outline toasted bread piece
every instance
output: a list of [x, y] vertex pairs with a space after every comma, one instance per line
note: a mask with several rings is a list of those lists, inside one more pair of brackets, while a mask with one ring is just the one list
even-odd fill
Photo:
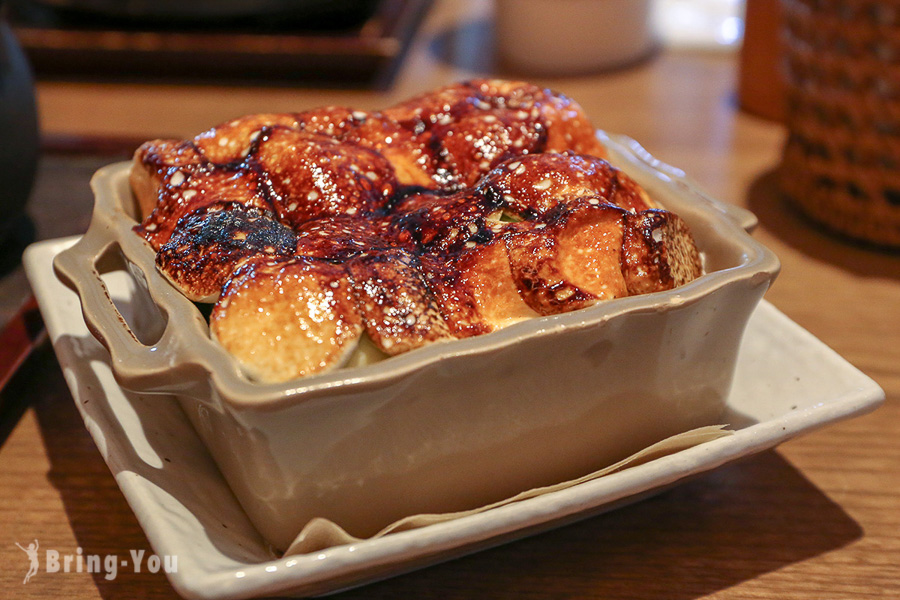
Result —
[[452, 123], [436, 128], [433, 135], [440, 141], [440, 164], [448, 175], [447, 182], [462, 188], [473, 186], [488, 172], [506, 159], [542, 150], [546, 133], [537, 117], [537, 111], [500, 109], [469, 114]]
[[623, 220], [626, 211], [618, 207], [601, 203], [595, 198], [586, 198], [570, 204], [535, 222], [515, 225], [504, 238], [514, 279], [523, 298], [532, 309], [543, 315], [562, 313], [582, 308], [598, 302], [628, 295], [621, 269]]
[[630, 212], [610, 204], [603, 204], [600, 199], [589, 197], [568, 205], [565, 214], [555, 225], [555, 236], [559, 252], [556, 263], [562, 276], [573, 285], [595, 296], [597, 300], [607, 300], [627, 296], [628, 292], [622, 270], [623, 221]]
[[431, 189], [438, 187], [438, 169], [436, 156], [430, 144], [430, 136], [422, 133], [413, 126], [408, 128], [380, 113], [365, 113], [357, 112], [358, 122], [356, 127], [346, 132], [343, 140], [378, 152], [387, 159], [394, 169], [398, 184], [405, 186], [413, 186]]
[[382, 111], [381, 118], [399, 124], [402, 129], [414, 134], [420, 148], [413, 160], [418, 160], [434, 183], [426, 186], [447, 189], [458, 189], [473, 185], [492, 168], [505, 159], [530, 153], [571, 151], [605, 157], [606, 151], [596, 136], [596, 132], [579, 105], [563, 95], [525, 82], [488, 79], [477, 79], [452, 85], [418, 96]]
[[438, 309], [434, 298], [425, 282], [418, 257], [406, 250], [394, 250], [368, 252], [349, 261], [347, 265], [353, 280], [353, 290], [369, 337], [378, 348], [389, 355], [396, 355], [441, 340], [452, 339], [451, 334]]
[[161, 247], [156, 256], [156, 267], [192, 301], [209, 303], [217, 300], [223, 286], [237, 266], [256, 256], [292, 256], [296, 251], [297, 236], [291, 229], [275, 221], [272, 214], [235, 203], [219, 203], [199, 209], [181, 218], [168, 242]]
[[654, 206], [642, 193], [642, 189], [623, 173], [601, 158], [565, 152], [527, 155], [505, 161], [483, 178], [477, 187], [479, 191], [507, 210], [527, 219], [546, 214], [558, 206], [589, 196], [601, 198], [604, 203], [609, 203], [634, 212], [645, 210]]
[[454, 251], [469, 241], [482, 242], [489, 240], [491, 236], [486, 218], [493, 212], [492, 207], [482, 195], [472, 191], [466, 191], [449, 196], [422, 194], [409, 197], [395, 207], [391, 217], [391, 226], [388, 234], [403, 243], [410, 239], [421, 249], [433, 253]]
[[246, 159], [251, 150], [253, 143], [258, 137], [264, 128], [275, 126], [281, 126], [295, 129], [299, 127], [296, 115], [281, 113], [260, 113], [240, 117], [216, 126], [194, 137], [192, 141], [199, 154], [211, 163], [220, 165], [241, 163]]
[[210, 205], [220, 203], [233, 203], [267, 212], [271, 210], [271, 206], [259, 189], [255, 175], [243, 168], [218, 168], [194, 165], [170, 169], [164, 178], [158, 193], [159, 199], [154, 209], [135, 229], [140, 234], [157, 250], [169, 240], [178, 221], [187, 214]]
[[601, 158], [607, 158], [607, 151], [597, 136], [595, 128], [580, 105], [572, 99], [560, 94], [547, 91], [546, 97], [540, 105], [540, 110], [547, 133], [547, 137], [543, 152], [558, 152], [571, 151], [578, 154], [589, 155]]
[[352, 216], [369, 214], [384, 206], [397, 187], [397, 183], [392, 166], [383, 156], [372, 150], [340, 142], [325, 136], [276, 127], [265, 131], [258, 141], [258, 148], [253, 160], [264, 175], [264, 183], [280, 221], [292, 226], [298, 226], [312, 219], [343, 214]]
[[336, 368], [345, 362], [358, 342], [363, 329], [346, 270], [343, 266], [306, 258], [257, 258], [246, 263], [237, 270], [226, 286], [210, 317], [210, 331], [222, 346], [235, 357], [251, 378], [265, 382], [280, 382]]
[[152, 140], [141, 145], [135, 152], [130, 173], [130, 185], [138, 203], [140, 221], [152, 213], [160, 201], [160, 192], [169, 178], [182, 167], [192, 167], [202, 163], [203, 159], [190, 141], [174, 140]]
[[697, 248], [687, 224], [676, 214], [662, 210], [650, 210], [626, 215], [624, 225], [622, 271], [630, 295], [642, 294], [671, 289], [694, 280], [702, 274], [702, 262]]
[[462, 249], [452, 253], [426, 254], [421, 257], [426, 280], [436, 299], [440, 312], [455, 337], [468, 337], [491, 332], [520, 321], [539, 316], [522, 298], [511, 273], [510, 266], [503, 240], [498, 237], [484, 243], [466, 242]]

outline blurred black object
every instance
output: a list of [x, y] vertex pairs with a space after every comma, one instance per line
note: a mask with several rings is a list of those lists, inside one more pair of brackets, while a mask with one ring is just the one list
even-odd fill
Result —
[[214, 83], [289, 84], [387, 88], [432, 0], [11, 0], [9, 19], [39, 78], [118, 81]]
[[150, 27], [156, 29], [214, 29], [257, 30], [291, 27], [307, 30], [339, 30], [358, 26], [371, 16], [378, 3], [378, 0], [10, 0], [16, 12], [30, 18], [58, 24], [97, 28], [119, 27], [140, 29]]
[[26, 59], [11, 30], [2, 19], [3, 1], [0, 0], [0, 274], [5, 274], [18, 264], [22, 250], [33, 238], [34, 230], [25, 212], [25, 207], [34, 179], [39, 149], [37, 117], [32, 78]]

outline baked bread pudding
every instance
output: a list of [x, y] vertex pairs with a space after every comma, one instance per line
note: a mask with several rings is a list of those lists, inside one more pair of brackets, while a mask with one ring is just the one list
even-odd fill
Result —
[[568, 97], [524, 82], [476, 80], [439, 89], [376, 113], [332, 106], [294, 114], [261, 114], [235, 119], [187, 140], [151, 140], [135, 153], [130, 179], [143, 219], [135, 229], [155, 250], [157, 268], [185, 295], [196, 302], [213, 303], [209, 331], [255, 381], [279, 382], [412, 350], [429, 344], [488, 333], [525, 319], [575, 310], [604, 300], [671, 289], [701, 275], [699, 252], [683, 219], [657, 206], [633, 180], [605, 160], [606, 154], [583, 110]]

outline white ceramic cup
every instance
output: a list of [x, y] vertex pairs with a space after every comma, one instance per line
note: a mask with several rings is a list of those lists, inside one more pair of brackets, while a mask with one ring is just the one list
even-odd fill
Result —
[[652, 0], [495, 0], [495, 20], [497, 48], [502, 65], [519, 72], [538, 75], [568, 75], [593, 72], [624, 66], [648, 55], [657, 43], [652, 24]]

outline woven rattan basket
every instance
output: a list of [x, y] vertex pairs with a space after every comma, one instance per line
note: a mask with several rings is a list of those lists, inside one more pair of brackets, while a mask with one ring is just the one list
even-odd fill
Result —
[[788, 136], [781, 169], [781, 186], [789, 198], [812, 218], [833, 230], [877, 244], [900, 247], [900, 0], [783, 0]]

